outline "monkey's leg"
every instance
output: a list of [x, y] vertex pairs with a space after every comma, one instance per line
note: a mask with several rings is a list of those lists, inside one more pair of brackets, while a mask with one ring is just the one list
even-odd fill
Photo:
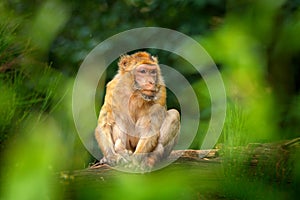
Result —
[[166, 118], [163, 123], [160, 130], [160, 137], [158, 142], [164, 147], [164, 150], [163, 157], [165, 157], [169, 156], [173, 148], [177, 141], [180, 130], [180, 115], [178, 111], [174, 109], [172, 109], [167, 111], [167, 115]]
[[114, 166], [115, 165], [122, 163], [126, 163], [127, 161], [124, 157], [119, 154], [117, 154], [114, 148], [114, 144], [112, 136], [112, 129], [110, 125], [106, 124], [102, 127], [99, 124], [97, 127], [95, 131], [95, 136], [99, 146], [104, 156], [104, 157], [100, 162], [108, 163], [109, 164]]
[[178, 111], [174, 109], [172, 109], [168, 111], [165, 119], [160, 129], [160, 135], [157, 146], [156, 147], [152, 153], [148, 156], [147, 165], [150, 166], [154, 166], [156, 163], [169, 156], [173, 148], [177, 141], [180, 129], [180, 116]]
[[128, 139], [127, 137], [128, 137], [126, 133], [122, 132], [122, 130], [115, 124], [113, 127], [113, 136], [112, 136], [114, 143], [114, 149], [116, 153], [116, 154], [120, 154], [123, 157], [128, 161], [130, 160], [130, 156], [132, 153], [132, 151], [131, 150], [126, 148], [126, 143]]
[[156, 147], [158, 143], [158, 140], [159, 134], [157, 134], [150, 137], [148, 137], [140, 138], [135, 151], [132, 155], [132, 166], [130, 166], [132, 169], [140, 171], [147, 171], [153, 167], [151, 166], [149, 166], [147, 161], [148, 159], [148, 157], [151, 153]]
[[132, 159], [133, 167], [138, 169], [142, 169], [143, 172], [145, 170], [144, 169], [148, 168], [146, 164], [145, 165], [148, 156], [156, 147], [158, 143], [159, 135], [159, 127], [155, 128], [153, 123], [150, 123], [149, 117], [140, 118], [137, 124], [137, 129], [140, 136], [134, 152], [132, 156]]

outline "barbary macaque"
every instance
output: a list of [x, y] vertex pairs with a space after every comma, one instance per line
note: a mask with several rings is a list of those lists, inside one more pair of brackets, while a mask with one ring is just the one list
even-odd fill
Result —
[[180, 116], [178, 111], [174, 109], [166, 110], [166, 88], [161, 73], [157, 58], [146, 52], [138, 52], [131, 55], [122, 55], [118, 63], [119, 68], [118, 73], [106, 86], [106, 94], [103, 105], [99, 114], [98, 125], [95, 131], [95, 137], [104, 156], [99, 163], [106, 163], [112, 166], [117, 166], [126, 167], [139, 170], [150, 170], [161, 161], [169, 156], [177, 140], [180, 128]]

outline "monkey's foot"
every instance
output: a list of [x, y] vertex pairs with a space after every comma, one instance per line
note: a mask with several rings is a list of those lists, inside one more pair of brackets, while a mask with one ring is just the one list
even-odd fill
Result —
[[130, 161], [124, 165], [120, 166], [122, 169], [122, 166], [125, 170], [129, 170], [133, 172], [137, 172], [144, 173], [152, 171], [152, 170], [154, 166], [155, 162], [154, 160], [149, 158], [150, 157], [144, 157], [144, 158], [140, 155], [134, 155], [130, 156]]
[[100, 160], [100, 164], [107, 164], [113, 167], [116, 166], [123, 166], [129, 163], [129, 162], [128, 158], [126, 158], [119, 154], [115, 154], [115, 155], [104, 157]]

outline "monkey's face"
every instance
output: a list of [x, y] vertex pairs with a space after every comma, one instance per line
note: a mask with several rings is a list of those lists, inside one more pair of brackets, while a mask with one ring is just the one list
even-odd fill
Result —
[[144, 100], [148, 101], [155, 100], [156, 98], [156, 94], [158, 91], [157, 80], [158, 82], [158, 66], [154, 64], [141, 64], [135, 68], [133, 72], [134, 74], [134, 80], [135, 84], [134, 85], [134, 89], [139, 91], [144, 99]]

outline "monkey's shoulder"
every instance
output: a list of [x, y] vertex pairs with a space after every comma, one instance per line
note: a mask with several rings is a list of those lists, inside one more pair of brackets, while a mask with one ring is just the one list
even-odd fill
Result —
[[116, 75], [112, 80], [108, 82], [106, 86], [106, 90], [111, 90], [115, 88], [118, 83], [120, 79], [120, 76], [118, 75]]

